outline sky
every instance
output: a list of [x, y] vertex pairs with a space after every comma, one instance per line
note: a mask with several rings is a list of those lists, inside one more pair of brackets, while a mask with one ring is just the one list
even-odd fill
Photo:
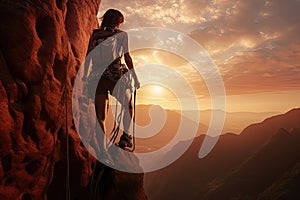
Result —
[[[222, 79], [226, 93], [226, 110], [230, 112], [246, 111], [255, 112], [285, 112], [295, 107], [300, 107], [300, 19], [300, 0], [245, 0], [241, 1], [231, 0], [148, 0], [134, 0], [126, 1], [116, 0], [112, 1], [102, 0], [99, 10], [99, 17], [109, 8], [119, 9], [125, 15], [125, 21], [121, 28], [127, 31], [143, 27], [158, 27], [176, 31], [186, 35], [191, 38], [202, 47], [215, 65]], [[134, 64], [137, 69], [150, 63], [155, 63], [159, 66], [166, 66], [180, 74], [192, 87], [200, 109], [210, 109], [212, 102], [209, 90], [203, 74], [198, 74], [190, 63], [178, 54], [158, 49], [148, 49], [131, 52]], [[146, 84], [138, 92], [138, 104], [159, 104], [168, 109], [180, 109], [180, 104], [176, 93], [166, 86], [157, 84]], [[147, 72], [146, 68], [141, 68], [141, 78]], [[177, 84], [178, 89], [184, 86]], [[148, 71], [152, 70], [150, 65]]]

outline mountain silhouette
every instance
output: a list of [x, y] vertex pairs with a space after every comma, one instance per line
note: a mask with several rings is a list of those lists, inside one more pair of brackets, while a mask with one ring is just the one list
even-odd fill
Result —
[[[150, 199], [168, 199], [169, 196], [173, 199], [255, 199], [259, 198], [262, 199], [270, 195], [270, 191], [289, 191], [288, 195], [294, 195], [296, 186], [290, 186], [290, 184], [281, 185], [281, 181], [297, 182], [299, 175], [295, 172], [295, 167], [300, 161], [300, 156], [298, 148], [300, 141], [300, 125], [299, 123], [300, 111], [299, 107], [284, 114], [271, 117], [259, 123], [253, 124], [244, 129], [240, 135], [230, 134], [222, 135], [213, 150], [204, 158], [200, 160], [198, 157], [198, 152], [203, 140], [204, 136], [202, 135], [195, 139], [190, 147], [183, 156], [169, 166], [158, 171], [146, 174], [145, 179], [145, 188]], [[285, 174], [291, 172], [294, 176], [288, 179]]]
[[280, 199], [287, 199], [285, 200], [292, 199], [299, 199], [300, 197], [299, 193], [300, 189], [300, 162], [297, 163], [297, 164], [290, 169], [263, 192], [258, 196], [258, 200]]
[[271, 185], [279, 177], [300, 161], [299, 147], [300, 137], [300, 129], [295, 129], [290, 132], [281, 128], [278, 132], [257, 151], [231, 173], [225, 179], [220, 181], [218, 186], [206, 194], [211, 199], [220, 199], [225, 196], [232, 198], [246, 199], [247, 198], [254, 199], [257, 197], [257, 193], [263, 192], [265, 188]]
[[[223, 131], [222, 129], [222, 134], [228, 133], [230, 132], [231, 133], [240, 134], [241, 131], [251, 124], [255, 123], [260, 122], [269, 117], [280, 114], [281, 113], [275, 112], [260, 112], [257, 111], [253, 112], [226, 112], [226, 118], [224, 124]], [[209, 125], [211, 118], [212, 110], [201, 110], [200, 113], [200, 123], [201, 123], [207, 126]], [[192, 114], [195, 112], [200, 112], [198, 111], [194, 111], [192, 110], [187, 112]], [[193, 120], [193, 115], [189, 116], [189, 115], [186, 116], [192, 120]], [[216, 111], [217, 113], [224, 112], [219, 110], [220, 111]], [[179, 112], [181, 111], [176, 111]]]

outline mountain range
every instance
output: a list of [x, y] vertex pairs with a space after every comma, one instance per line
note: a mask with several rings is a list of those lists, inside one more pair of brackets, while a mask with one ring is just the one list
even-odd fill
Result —
[[[268, 118], [261, 122], [252, 124], [247, 127], [238, 135], [229, 133], [221, 135], [214, 149], [203, 159], [198, 159], [198, 152], [204, 138], [204, 135], [195, 138], [191, 146], [180, 158], [170, 165], [160, 170], [146, 174], [144, 186], [149, 198], [154, 200], [159, 199], [206, 199], [210, 200], [227, 199], [261, 199], [299, 199], [300, 195], [300, 153], [299, 149], [300, 139], [300, 108], [289, 111], [284, 114], [278, 115]], [[180, 143], [174, 148], [180, 148]]]

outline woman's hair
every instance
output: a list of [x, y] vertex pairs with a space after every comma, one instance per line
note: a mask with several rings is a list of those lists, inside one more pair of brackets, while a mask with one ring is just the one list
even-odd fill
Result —
[[122, 13], [119, 11], [114, 9], [110, 9], [108, 10], [107, 10], [101, 19], [102, 19], [102, 21], [100, 27], [101, 30], [109, 29], [113, 29], [118, 25], [124, 21], [124, 17]]

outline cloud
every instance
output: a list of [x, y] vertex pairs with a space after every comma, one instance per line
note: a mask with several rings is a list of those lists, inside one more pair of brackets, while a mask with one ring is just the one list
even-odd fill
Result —
[[[213, 0], [209, 1], [189, 0], [148, 0], [140, 1], [136, 0], [128, 1], [106, 1], [102, 0], [101, 5], [102, 9], [113, 7], [121, 10], [125, 15], [126, 22], [123, 28], [126, 29], [149, 26], [165, 27], [177, 30], [188, 34], [208, 51], [217, 65], [224, 79], [226, 88], [229, 94], [247, 93], [252, 93], [264, 91], [271, 91], [294, 90], [300, 88], [299, 82], [300, 72], [300, 42], [299, 38], [300, 32], [300, 0], [294, 0], [285, 1], [279, 0]], [[191, 73], [190, 78], [194, 82], [198, 82], [195, 76]], [[165, 62], [166, 58], [159, 58]]]
[[300, 61], [300, 43], [299, 39], [300, 31], [300, 22], [299, 24], [300, 13], [296, 10], [300, 10], [300, 2], [295, 0], [287, 1], [289, 2], [276, 0], [272, 1], [237, 1], [232, 7], [232, 12], [227, 13], [221, 12], [222, 16], [214, 20], [201, 25], [199, 28], [189, 34], [208, 50], [218, 65], [223, 75], [229, 93], [252, 93], [260, 91], [294, 90], [300, 88], [298, 82], [300, 75], [299, 69]]
[[113, 7], [117, 8], [122, 11], [125, 15], [126, 24], [123, 25], [127, 28], [133, 28], [149, 26], [166, 26], [171, 24], [175, 24], [177, 20], [176, 19], [181, 16], [179, 12], [180, 10], [179, 6], [180, 0], [163, 0], [159, 1], [145, 0], [142, 1], [134, 0], [132, 1], [115, 1], [111, 2], [107, 1], [102, 1], [100, 9], [101, 13], [101, 7], [104, 11], [108, 8]]

